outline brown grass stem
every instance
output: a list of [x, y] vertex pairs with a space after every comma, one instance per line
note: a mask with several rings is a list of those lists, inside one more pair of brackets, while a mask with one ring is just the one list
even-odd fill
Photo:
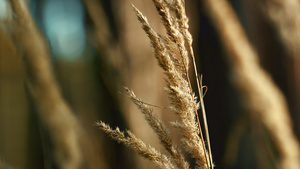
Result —
[[72, 112], [62, 97], [58, 86], [53, 74], [49, 56], [50, 54], [48, 47], [45, 40], [36, 25], [27, 7], [26, 1], [22, 0], [10, 0], [13, 9], [14, 15], [13, 27], [13, 36], [17, 44], [22, 48], [27, 71], [29, 74], [29, 80], [28, 80], [31, 93], [33, 95], [36, 105], [39, 110], [41, 120], [49, 131], [54, 143], [54, 153], [57, 164], [63, 169], [73, 169], [80, 168], [82, 161], [82, 157], [79, 140], [79, 125], [77, 119]]
[[[204, 103], [204, 99], [203, 101], [204, 96], [203, 92], [202, 77], [203, 77], [201, 74], [200, 81], [198, 77], [197, 79], [198, 83], [200, 84], [198, 87], [199, 92], [200, 102], [202, 114], [203, 119], [204, 123], [205, 136], [206, 138], [208, 152], [210, 167], [211, 168], [213, 169], [214, 167], [212, 156], [212, 152], [211, 149], [209, 133], [207, 121], [205, 108]], [[199, 87], [200, 86], [200, 89]]]
[[254, 50], [250, 44], [238, 19], [229, 3], [225, 0], [214, 1], [208, 0], [203, 0], [207, 10], [207, 12], [211, 18], [219, 34], [224, 46], [228, 53], [228, 58], [232, 65], [232, 72], [237, 86], [243, 95], [245, 103], [247, 107], [257, 119], [263, 123], [270, 133], [277, 149], [280, 157], [279, 161], [282, 169], [300, 168], [300, 150], [298, 141], [292, 129], [292, 122], [289, 116], [289, 113], [285, 99], [282, 93], [274, 83], [268, 73], [262, 69], [258, 62], [258, 57]]
[[[294, 109], [294, 112], [300, 112], [300, 104], [296, 101], [300, 100], [300, 88], [299, 90], [300, 82], [300, 47], [299, 49], [300, 43], [300, 1], [296, 0], [286, 0], [282, 1], [274, 0], [265, 0], [261, 2], [264, 12], [268, 17], [275, 27], [282, 41], [281, 41], [283, 45], [287, 50], [292, 57], [286, 59], [292, 62], [288, 67], [291, 72], [287, 75], [288, 79], [290, 95], [294, 98], [295, 101], [292, 106], [292, 109]], [[295, 113], [295, 121], [299, 121], [300, 116]]]
[[299, 57], [300, 35], [300, 2], [297, 0], [287, 0], [283, 1], [275, 0], [265, 0], [261, 2], [261, 3], [266, 14], [275, 25], [277, 29], [285, 47], [291, 52], [293, 56], [298, 57]]

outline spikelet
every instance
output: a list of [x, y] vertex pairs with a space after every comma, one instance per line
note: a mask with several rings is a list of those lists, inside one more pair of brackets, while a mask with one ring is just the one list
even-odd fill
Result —
[[[198, 81], [198, 85], [200, 96], [200, 103], [197, 102], [193, 92], [188, 74], [189, 66], [189, 57], [190, 55], [194, 64], [194, 69], [197, 74], [192, 46], [192, 37], [188, 30], [188, 20], [185, 13], [184, 6], [184, 2], [180, 0], [169, 2], [161, 0], [153, 0], [156, 8], [163, 22], [167, 35], [158, 34], [150, 25], [146, 17], [133, 5], [132, 6], [143, 29], [149, 38], [159, 65], [163, 70], [166, 76], [166, 89], [170, 104], [170, 108], [178, 117], [178, 121], [170, 123], [181, 132], [181, 142], [186, 151], [196, 160], [197, 167], [206, 169], [213, 168], [210, 152], [210, 145], [208, 151], [206, 150], [200, 124], [197, 113], [200, 104], [204, 113], [204, 108], [202, 90]], [[125, 88], [129, 96], [144, 115], [146, 120], [157, 135], [161, 143], [167, 151], [168, 155], [163, 155], [149, 146], [146, 148], [145, 143], [135, 137], [131, 132], [127, 131], [128, 136], [125, 136], [123, 132], [120, 132], [118, 128], [114, 130], [104, 123], [99, 121], [98, 126], [107, 133], [114, 139], [121, 142], [137, 151], [142, 156], [154, 162], [159, 168], [189, 168], [189, 164], [185, 161], [184, 157], [178, 147], [173, 142], [169, 130], [166, 126], [154, 113], [150, 105], [137, 98], [133, 92], [127, 88]], [[209, 141], [208, 134], [206, 134], [206, 141]]]
[[125, 136], [125, 133], [120, 131], [119, 128], [113, 129], [108, 125], [102, 122], [97, 122], [96, 125], [98, 126], [105, 132], [113, 139], [118, 141], [133, 149], [140, 155], [150, 160], [154, 163], [160, 168], [172, 169], [175, 168], [168, 157], [164, 155], [163, 155], [152, 147], [151, 146], [147, 146], [144, 142], [137, 138], [134, 134], [129, 131], [126, 131], [127, 136]]

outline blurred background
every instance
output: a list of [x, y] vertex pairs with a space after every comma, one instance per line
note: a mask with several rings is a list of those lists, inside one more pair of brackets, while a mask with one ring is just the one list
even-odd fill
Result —
[[[45, 37], [51, 49], [51, 63], [62, 94], [64, 98], [85, 130], [92, 139], [92, 147], [100, 152], [94, 156], [88, 157], [106, 163], [101, 167], [114, 169], [155, 168], [150, 162], [139, 157], [131, 150], [111, 140], [94, 125], [96, 121], [100, 120], [123, 129], [130, 129], [145, 142], [161, 150], [155, 135], [147, 125], [142, 115], [126, 96], [123, 91], [123, 86], [127, 86], [135, 92], [137, 96], [148, 103], [164, 107], [168, 106], [167, 96], [164, 92], [164, 83], [162, 70], [158, 67], [149, 41], [142, 29], [131, 7], [131, 3], [140, 9], [158, 32], [164, 33], [164, 29], [154, 6], [150, 0], [93, 0], [89, 1], [73, 0], [29, 0], [28, 5], [35, 22]], [[208, 86], [208, 91], [204, 98], [208, 120], [213, 158], [217, 169], [241, 169], [269, 169], [278, 167], [277, 154], [269, 135], [265, 128], [243, 108], [241, 97], [232, 80], [229, 63], [217, 33], [206, 13], [201, 1], [186, 0], [186, 9], [194, 41], [193, 45], [200, 74], [203, 74], [203, 84]], [[0, 160], [15, 168], [33, 169], [42, 168], [59, 168], [53, 159], [49, 134], [39, 119], [39, 115], [32, 99], [26, 83], [26, 73], [23, 61], [22, 48], [15, 44], [10, 35], [11, 30], [6, 26], [4, 22], [0, 22]], [[238, 16], [247, 34], [250, 41], [259, 55], [261, 65], [272, 77], [274, 81], [286, 97], [293, 122], [296, 135], [300, 137], [300, 101], [300, 87], [299, 56], [286, 48], [278, 33], [277, 27], [267, 16], [259, 0], [229, 0]], [[0, 0], [0, 20], [12, 19], [14, 15], [6, 0]], [[167, 123], [175, 118], [170, 112], [164, 109], [155, 108], [155, 112]], [[178, 135], [176, 130], [172, 130], [174, 139], [178, 141]]]

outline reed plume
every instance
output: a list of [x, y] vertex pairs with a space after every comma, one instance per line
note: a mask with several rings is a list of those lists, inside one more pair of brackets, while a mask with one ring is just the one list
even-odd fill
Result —
[[[209, 151], [207, 151], [205, 146], [200, 123], [197, 112], [201, 104], [204, 111], [201, 81], [198, 81], [200, 96], [200, 104], [197, 100], [192, 90], [189, 74], [189, 61], [191, 56], [195, 72], [197, 74], [192, 46], [192, 37], [188, 29], [188, 20], [185, 13], [184, 2], [180, 0], [176, 0], [171, 2], [160, 0], [152, 0], [163, 22], [167, 35], [158, 34], [150, 25], [147, 19], [136, 7], [132, 5], [138, 19], [142, 25], [143, 29], [150, 39], [155, 55], [159, 65], [163, 70], [165, 74], [166, 87], [165, 89], [168, 95], [170, 104], [170, 108], [178, 117], [178, 121], [170, 123], [173, 127], [177, 128], [181, 135], [181, 142], [185, 149], [196, 161], [197, 168], [213, 168], [209, 143], [208, 142]], [[173, 142], [168, 129], [164, 123], [154, 114], [150, 105], [138, 99], [132, 91], [125, 87], [128, 94], [131, 99], [145, 116], [145, 118], [156, 134], [164, 148], [167, 150], [168, 154], [163, 154], [139, 140], [129, 130], [125, 133], [116, 128], [115, 130], [111, 129], [108, 125], [102, 122], [96, 124], [111, 137], [116, 140], [132, 148], [142, 156], [152, 161], [160, 168], [189, 168], [189, 164], [185, 160], [183, 155], [177, 146]], [[209, 142], [208, 133], [206, 130], [206, 141]]]
[[[165, 80], [167, 85], [165, 89], [168, 95], [170, 103], [170, 108], [178, 117], [178, 121], [170, 123], [180, 131], [182, 136], [181, 141], [186, 151], [190, 153], [192, 157], [196, 159], [196, 163], [199, 168], [213, 168], [210, 152], [207, 151], [205, 146], [201, 128], [197, 113], [200, 104], [197, 102], [191, 87], [190, 79], [188, 74], [189, 64], [189, 56], [191, 56], [194, 63], [194, 56], [192, 46], [192, 37], [188, 30], [188, 20], [185, 13], [183, 1], [179, 0], [172, 2], [157, 0], [153, 0], [156, 8], [163, 22], [165, 28], [168, 36], [159, 34], [151, 27], [146, 17], [133, 5], [133, 9], [142, 25], [142, 27], [150, 40], [157, 60], [159, 65], [163, 70], [166, 76]], [[129, 131], [126, 132], [128, 136], [125, 136], [118, 128], [113, 130], [106, 124], [98, 121], [97, 125], [111, 137], [116, 140], [132, 148], [145, 158], [149, 159], [161, 168], [189, 168], [189, 164], [185, 161], [184, 157], [179, 149], [172, 140], [169, 130], [163, 122], [154, 115], [153, 110], [151, 106], [137, 98], [133, 92], [127, 88], [125, 88], [128, 94], [131, 99], [145, 116], [145, 118], [156, 134], [162, 144], [169, 154], [163, 155], [149, 146], [147, 147], [142, 141], [138, 139]], [[200, 100], [203, 101], [201, 95]]]

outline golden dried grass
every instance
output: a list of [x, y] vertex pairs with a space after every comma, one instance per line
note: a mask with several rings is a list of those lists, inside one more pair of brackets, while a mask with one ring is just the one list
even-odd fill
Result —
[[19, 45], [23, 51], [26, 66], [25, 67], [28, 73], [28, 85], [31, 93], [36, 103], [36, 105], [39, 111], [41, 120], [49, 131], [54, 145], [54, 152], [57, 163], [62, 169], [74, 169], [79, 168], [82, 164], [83, 156], [81, 151], [79, 138], [81, 129], [78, 121], [62, 97], [58, 86], [53, 74], [49, 54], [48, 46], [44, 38], [38, 29], [28, 9], [26, 2], [22, 0], [12, 0], [10, 1], [15, 17], [11, 24], [13, 31], [13, 37], [16, 41], [16, 45]]
[[[197, 167], [202, 168], [213, 168], [210, 151], [207, 151], [205, 146], [201, 128], [197, 113], [200, 105], [197, 101], [192, 90], [189, 75], [189, 55], [194, 59], [192, 47], [192, 38], [188, 30], [188, 20], [186, 16], [182, 0], [174, 0], [175, 8], [172, 8], [170, 2], [159, 0], [153, 0], [156, 8], [162, 20], [168, 36], [160, 35], [151, 27], [146, 17], [134, 6], [132, 6], [145, 32], [148, 36], [151, 42], [159, 66], [163, 69], [166, 76], [165, 80], [167, 85], [166, 90], [169, 97], [170, 109], [177, 115], [179, 120], [171, 123], [173, 127], [177, 128], [181, 135], [181, 142], [186, 150], [196, 161]], [[127, 136], [117, 128], [113, 130], [106, 124], [98, 121], [97, 125], [111, 137], [116, 140], [132, 148], [144, 157], [155, 163], [160, 168], [189, 168], [189, 164], [184, 160], [183, 156], [173, 143], [168, 131], [163, 122], [153, 115], [152, 110], [148, 105], [137, 98], [132, 91], [126, 89], [130, 97], [145, 116], [146, 119], [169, 154], [163, 154], [139, 140], [129, 131], [126, 132]], [[203, 95], [200, 96], [201, 104], [203, 106]], [[200, 90], [202, 93], [202, 87], [198, 82]], [[204, 112], [204, 107], [201, 108]], [[207, 142], [210, 139], [206, 138]]]
[[279, 158], [281, 168], [286, 169], [299, 168], [300, 164], [300, 148], [299, 143], [292, 129], [292, 122], [290, 118], [286, 101], [282, 93], [274, 83], [269, 74], [259, 65], [258, 56], [249, 42], [242, 27], [237, 18], [232, 8], [228, 2], [224, 0], [215, 1], [205, 0], [204, 1], [207, 11], [216, 27], [225, 48], [228, 53], [228, 58], [232, 66], [232, 73], [237, 87], [240, 91], [243, 97], [246, 106], [256, 118], [256, 119], [261, 121], [269, 131], [281, 158]]

